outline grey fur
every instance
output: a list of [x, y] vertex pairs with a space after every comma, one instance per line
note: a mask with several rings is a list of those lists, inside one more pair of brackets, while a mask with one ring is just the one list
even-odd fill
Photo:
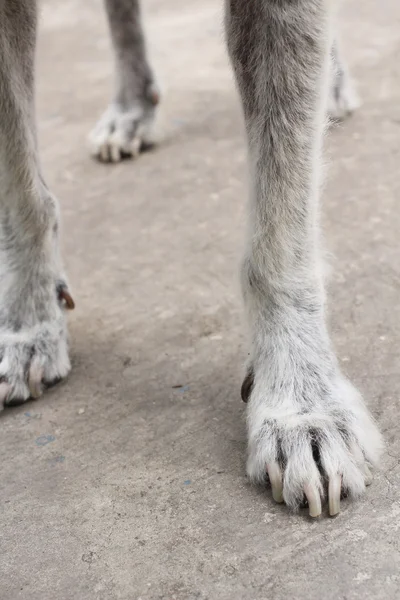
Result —
[[[249, 456], [247, 470], [252, 480], [263, 481], [268, 470], [275, 498], [296, 509], [306, 494], [310, 502], [310, 513], [319, 514], [325, 478], [335, 483], [340, 477], [344, 488], [355, 497], [364, 491], [369, 465], [378, 463], [382, 440], [358, 393], [342, 375], [327, 331], [318, 221], [320, 154], [328, 97], [330, 114], [339, 118], [352, 110], [350, 83], [331, 30], [330, 0], [226, 0], [226, 28], [228, 48], [242, 101], [249, 147], [250, 189], [248, 245], [242, 268], [243, 291], [249, 320], [251, 340], [250, 370], [242, 392], [248, 403]], [[0, 179], [0, 399], [10, 403], [40, 394], [42, 383], [65, 376], [69, 369], [63, 301], [57, 290], [67, 290], [58, 251], [58, 205], [44, 183], [37, 156], [33, 112], [33, 64], [36, 12], [33, 0], [0, 0]], [[126, 153], [134, 156], [142, 143], [148, 143], [158, 97], [151, 68], [148, 63], [137, 0], [105, 0], [116, 57], [116, 97], [92, 135], [93, 152], [99, 159], [117, 161]]]

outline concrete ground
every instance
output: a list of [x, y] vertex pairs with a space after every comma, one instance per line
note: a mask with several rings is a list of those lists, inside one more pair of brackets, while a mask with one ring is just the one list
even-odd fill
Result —
[[90, 160], [85, 145], [86, 135], [110, 98], [112, 62], [104, 17], [97, 0], [45, 0], [38, 54], [38, 112], [42, 158], [49, 182], [61, 200], [64, 226], [64, 252], [78, 308], [70, 317], [73, 371], [67, 382], [48, 392], [42, 400], [2, 413], [1, 430], [0, 596], [2, 600], [206, 600], [275, 600], [306, 597], [311, 600], [399, 599], [400, 595], [400, 500], [399, 496], [400, 382], [400, 209], [400, 4], [395, 0], [349, 0], [343, 8], [343, 38], [364, 105], [351, 120], [331, 133], [327, 142], [330, 164], [324, 195], [324, 224], [334, 267], [329, 288], [333, 337], [345, 370], [362, 390], [388, 442], [380, 472], [363, 500], [356, 504], [344, 502], [339, 518], [310, 522], [304, 514], [292, 515], [272, 501], [267, 491], [249, 487], [244, 474], [245, 427], [239, 391], [246, 348], [237, 273], [242, 242], [246, 185], [245, 152], [239, 108], [223, 46], [220, 1], [147, 0], [148, 32], [153, 42], [154, 64], [165, 90], [162, 114], [163, 141], [157, 150], [132, 163], [106, 167]]

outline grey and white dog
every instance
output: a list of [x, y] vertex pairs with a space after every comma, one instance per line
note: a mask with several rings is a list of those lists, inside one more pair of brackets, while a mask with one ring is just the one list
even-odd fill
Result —
[[[356, 390], [341, 373], [326, 326], [323, 272], [319, 241], [318, 212], [321, 143], [327, 109], [338, 118], [354, 108], [350, 84], [333, 37], [334, 6], [332, 0], [226, 0], [226, 39], [243, 107], [248, 143], [251, 184], [248, 243], [242, 269], [242, 282], [251, 335], [251, 352], [241, 396], [248, 401], [248, 474], [254, 481], [263, 481], [268, 473], [274, 499], [296, 509], [307, 499], [311, 517], [320, 516], [323, 497], [328, 495], [330, 515], [339, 513], [341, 492], [359, 498], [371, 477], [370, 467], [378, 463], [382, 444], [380, 434]], [[34, 59], [36, 28], [36, 0], [0, 0], [0, 404], [12, 405], [40, 395], [48, 385], [66, 376], [70, 369], [65, 310], [74, 307], [58, 250], [59, 215], [57, 202], [44, 182], [37, 150], [34, 110]], [[105, 0], [116, 57], [116, 97], [90, 137], [95, 154], [103, 161], [119, 161], [125, 154], [136, 155], [142, 146], [152, 142], [152, 125], [159, 97], [154, 76], [147, 59], [138, 0]]]

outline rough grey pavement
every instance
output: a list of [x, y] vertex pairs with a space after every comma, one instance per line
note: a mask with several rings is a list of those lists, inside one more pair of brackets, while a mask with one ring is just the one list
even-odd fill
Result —
[[155, 66], [164, 90], [161, 146], [136, 161], [114, 166], [98, 165], [88, 157], [85, 137], [110, 98], [112, 61], [104, 16], [98, 0], [45, 0], [38, 51], [38, 107], [41, 153], [48, 181], [61, 200], [65, 257], [78, 306], [70, 318], [73, 370], [69, 380], [34, 403], [3, 412], [1, 419], [0, 599], [5, 600], [279, 600], [289, 598], [340, 600], [387, 600], [400, 598], [400, 499], [399, 495], [400, 383], [400, 170], [400, 4], [395, 0], [349, 0], [343, 8], [343, 39], [364, 105], [352, 119], [328, 135], [329, 164], [324, 193], [324, 224], [331, 265], [330, 308], [333, 337], [345, 370], [363, 392], [388, 441], [381, 470], [364, 499], [355, 505], [344, 501], [340, 517], [312, 522], [304, 514], [292, 515], [272, 501], [268, 491], [249, 486], [244, 475], [245, 423], [239, 392], [246, 349], [237, 271], [243, 241], [245, 200], [247, 192], [244, 139], [239, 107], [223, 45], [221, 3], [216, 0], [147, 0], [148, 26]]

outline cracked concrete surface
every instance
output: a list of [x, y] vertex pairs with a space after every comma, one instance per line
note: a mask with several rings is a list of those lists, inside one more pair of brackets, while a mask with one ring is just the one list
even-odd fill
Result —
[[245, 430], [239, 391], [246, 348], [236, 270], [242, 245], [246, 181], [245, 156], [241, 118], [222, 41], [222, 6], [215, 0], [190, 3], [183, 0], [147, 0], [146, 9], [154, 64], [164, 89], [161, 146], [134, 163], [106, 166], [90, 161], [85, 144], [86, 135], [108, 101], [111, 88], [112, 60], [103, 12], [96, 0], [45, 0], [38, 49], [38, 110], [41, 153], [48, 181], [62, 202], [64, 252], [78, 307], [70, 318], [73, 371], [67, 382], [46, 394], [41, 400], [1, 414], [0, 597], [4, 600], [215, 600], [276, 600], [306, 597], [311, 600], [387, 600], [400, 598], [399, 398], [400, 390], [400, 260], [399, 161], [400, 139], [400, 4], [394, 0], [349, 0], [343, 8], [343, 39], [364, 105], [352, 119], [329, 134], [327, 145], [330, 165], [324, 191], [324, 228], [331, 257], [330, 307], [333, 336], [343, 367], [363, 392], [388, 442], [381, 470], [362, 502], [344, 503], [340, 517], [313, 522], [272, 503], [269, 492], [248, 486], [244, 474]]

